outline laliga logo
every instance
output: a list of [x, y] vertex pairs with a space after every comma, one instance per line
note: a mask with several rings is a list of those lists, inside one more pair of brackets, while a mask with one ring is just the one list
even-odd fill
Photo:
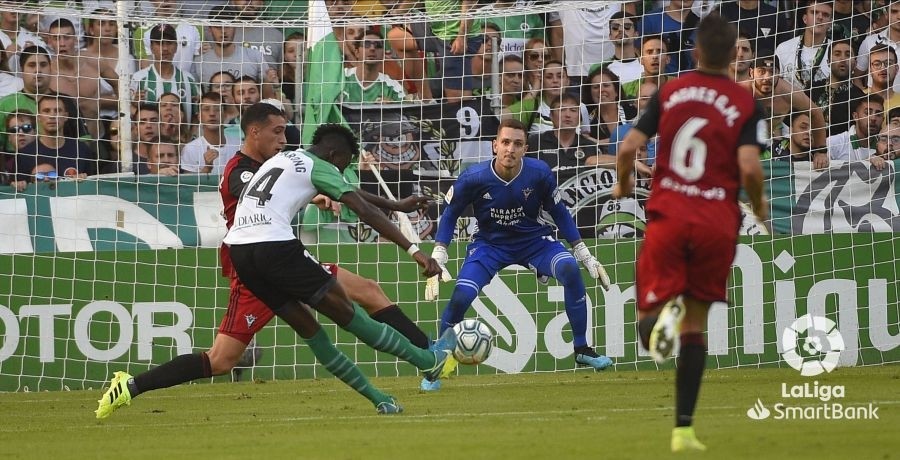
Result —
[[794, 321], [790, 327], [784, 330], [781, 340], [783, 349], [782, 357], [791, 367], [801, 372], [802, 376], [815, 376], [826, 372], [830, 372], [837, 366], [840, 354], [844, 349], [844, 341], [834, 322], [827, 318], [807, 314]]

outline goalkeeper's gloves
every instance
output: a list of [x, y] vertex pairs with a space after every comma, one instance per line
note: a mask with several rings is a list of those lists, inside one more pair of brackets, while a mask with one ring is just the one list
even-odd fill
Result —
[[575, 258], [588, 270], [591, 277], [599, 281], [603, 289], [608, 291], [610, 286], [610, 279], [605, 269], [591, 253], [583, 241], [574, 246], [573, 249]]
[[446, 267], [449, 257], [445, 247], [436, 244], [431, 255], [431, 256], [439, 265], [442, 270], [441, 274], [427, 279], [425, 293], [425, 300], [432, 301], [437, 299], [439, 295], [439, 281], [447, 282], [453, 279]]

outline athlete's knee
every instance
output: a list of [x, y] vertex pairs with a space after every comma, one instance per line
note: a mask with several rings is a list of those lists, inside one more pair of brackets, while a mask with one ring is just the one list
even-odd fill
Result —
[[567, 257], [557, 262], [555, 269], [556, 278], [564, 284], [572, 282], [583, 282], [578, 264], [574, 258]]
[[359, 304], [367, 313], [372, 314], [392, 304], [376, 281], [361, 277], [353, 286], [347, 286], [347, 293], [351, 300]]

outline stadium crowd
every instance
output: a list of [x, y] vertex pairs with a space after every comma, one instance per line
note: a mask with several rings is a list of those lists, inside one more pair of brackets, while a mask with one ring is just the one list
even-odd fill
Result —
[[[530, 152], [559, 170], [587, 166], [614, 168], [616, 148], [653, 93], [669, 79], [694, 67], [693, 45], [696, 25], [702, 16], [716, 11], [737, 25], [740, 33], [732, 77], [751, 91], [770, 116], [764, 132], [770, 140], [765, 156], [774, 160], [811, 161], [815, 168], [828, 167], [829, 160], [868, 161], [879, 170], [900, 151], [900, 81], [897, 56], [900, 43], [900, 1], [669, 0], [657, 1], [589, 2], [539, 14], [529, 12], [532, 5], [552, 5], [553, 1], [399, 0], [326, 0], [344, 62], [337, 103], [383, 103], [417, 100], [448, 105], [482, 97], [492, 101], [478, 117], [514, 117], [528, 126]], [[308, 30], [264, 25], [266, 18], [286, 19], [284, 3], [301, 6], [301, 21], [308, 2], [276, 0], [135, 1], [136, 20], [129, 25], [129, 59], [119, 59], [116, 5], [110, 1], [59, 2], [43, 0], [23, 9], [19, 1], [0, 1], [0, 147], [0, 181], [22, 192], [34, 181], [127, 172], [173, 176], [181, 174], [219, 174], [241, 143], [241, 110], [263, 99], [281, 107], [295, 124], [287, 135], [289, 146], [301, 145], [302, 82], [309, 81], [304, 62]], [[124, 149], [121, 140], [119, 79], [128, 74], [132, 145]], [[652, 175], [655, 145], [639, 153], [638, 175]], [[382, 133], [384, 143], [396, 143], [399, 133]], [[122, 152], [132, 154], [124, 171]]]

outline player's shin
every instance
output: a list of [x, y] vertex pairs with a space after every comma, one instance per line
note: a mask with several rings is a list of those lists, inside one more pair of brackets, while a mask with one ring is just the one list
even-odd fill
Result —
[[564, 287], [564, 300], [566, 313], [571, 325], [573, 333], [573, 346], [578, 349], [587, 345], [586, 333], [587, 329], [587, 310], [585, 286], [575, 259], [568, 257], [560, 261], [556, 266], [555, 275]]
[[447, 329], [451, 328], [464, 319], [466, 312], [471, 304], [475, 299], [478, 293], [473, 286], [466, 284], [473, 282], [460, 278], [455, 288], [447, 305], [442, 313], [439, 331], [439, 336]]
[[325, 331], [321, 329], [310, 338], [304, 339], [317, 359], [329, 372], [376, 405], [383, 402], [391, 402], [391, 397], [383, 393], [371, 384], [357, 366], [349, 358], [336, 348]]
[[412, 364], [422, 370], [429, 370], [433, 368], [437, 361], [434, 353], [415, 346], [408, 339], [391, 327], [373, 320], [359, 307], [354, 304], [354, 315], [350, 322], [343, 328], [351, 333], [373, 348], [396, 356]]
[[170, 361], [134, 377], [133, 382], [128, 383], [132, 398], [143, 392], [169, 387], [198, 379], [212, 376], [210, 363], [208, 355], [205, 352], [178, 356]]
[[423, 349], [427, 349], [429, 345], [428, 337], [425, 334], [397, 305], [391, 305], [371, 314], [372, 319], [390, 326], [406, 337], [416, 346]]
[[701, 332], [681, 334], [681, 342], [676, 371], [676, 427], [691, 426], [695, 407], [698, 398], [702, 375], [704, 371], [707, 354], [705, 342]]

